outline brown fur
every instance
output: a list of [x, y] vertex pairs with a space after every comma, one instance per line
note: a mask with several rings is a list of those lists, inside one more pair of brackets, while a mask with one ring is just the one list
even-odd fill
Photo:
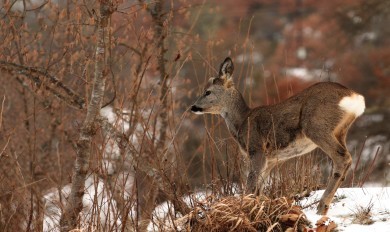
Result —
[[339, 103], [345, 97], [351, 96], [355, 92], [337, 83], [325, 82], [315, 84], [282, 102], [274, 105], [262, 106], [250, 109], [245, 102], [240, 92], [235, 88], [231, 78], [234, 68], [231, 59], [227, 58], [221, 65], [220, 76], [212, 79], [206, 89], [205, 94], [200, 97], [191, 108], [194, 113], [201, 113], [220, 114], [225, 120], [230, 132], [240, 146], [242, 151], [248, 155], [251, 161], [247, 179], [247, 191], [258, 194], [262, 191], [264, 182], [277, 162], [289, 159], [309, 152], [317, 147], [321, 148], [332, 160], [334, 164], [334, 171], [317, 209], [317, 214], [326, 214], [335, 192], [343, 180], [352, 161], [351, 156], [346, 147], [345, 140], [348, 129], [355, 119], [355, 115], [340, 108]]

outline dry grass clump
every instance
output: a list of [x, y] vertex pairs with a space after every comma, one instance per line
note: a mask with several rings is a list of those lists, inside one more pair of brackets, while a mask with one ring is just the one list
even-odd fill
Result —
[[372, 212], [373, 204], [374, 203], [370, 202], [367, 207], [358, 206], [354, 213], [354, 217], [352, 221], [353, 223], [365, 225], [369, 225], [374, 223], [374, 221], [372, 218]]
[[216, 200], [210, 199], [208, 201], [199, 203], [190, 213], [175, 221], [171, 231], [190, 231], [194, 232], [201, 231], [285, 231], [305, 231], [305, 226], [309, 224], [305, 216], [299, 207], [293, 204], [293, 202], [284, 198], [270, 199], [264, 196], [256, 197], [252, 194], [249, 195], [224, 197]]

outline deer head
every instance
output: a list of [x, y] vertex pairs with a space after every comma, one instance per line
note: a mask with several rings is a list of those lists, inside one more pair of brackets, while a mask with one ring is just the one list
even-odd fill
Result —
[[233, 62], [228, 56], [220, 66], [218, 77], [213, 77], [209, 79], [204, 92], [191, 107], [191, 111], [196, 114], [220, 114], [224, 117], [227, 112], [232, 112], [232, 106], [240, 105], [236, 102], [244, 103], [241, 95], [234, 85], [232, 78], [234, 67]]

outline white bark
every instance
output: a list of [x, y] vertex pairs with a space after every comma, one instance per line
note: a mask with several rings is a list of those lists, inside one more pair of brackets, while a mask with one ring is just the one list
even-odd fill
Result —
[[76, 148], [77, 154], [72, 178], [71, 191], [67, 204], [61, 218], [61, 231], [68, 231], [76, 227], [79, 215], [83, 207], [82, 201], [85, 188], [85, 180], [89, 166], [89, 159], [91, 151], [91, 143], [98, 126], [98, 118], [104, 94], [107, 69], [107, 54], [109, 29], [108, 22], [113, 11], [113, 7], [110, 0], [100, 0], [100, 16], [98, 22], [98, 37], [97, 41], [95, 67], [91, 99], [88, 105], [87, 114], [80, 133]]

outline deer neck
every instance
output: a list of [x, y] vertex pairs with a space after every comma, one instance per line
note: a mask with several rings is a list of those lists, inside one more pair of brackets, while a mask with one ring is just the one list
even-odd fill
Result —
[[229, 100], [227, 107], [222, 110], [221, 115], [224, 118], [227, 125], [228, 129], [232, 135], [236, 138], [238, 137], [238, 133], [242, 124], [245, 122], [249, 114], [250, 110], [250, 109], [247, 105], [241, 94], [237, 91], [237, 92], [233, 94], [237, 96], [235, 96]]

